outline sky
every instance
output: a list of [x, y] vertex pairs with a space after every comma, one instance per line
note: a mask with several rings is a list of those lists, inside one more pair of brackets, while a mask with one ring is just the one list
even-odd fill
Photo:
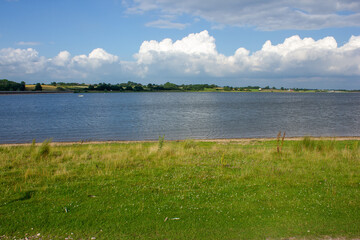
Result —
[[333, 89], [360, 89], [360, 0], [221, 0], [68, 0], [0, 0], [0, 78], [29, 83], [71, 82], [88, 83], [118, 83], [132, 81], [145, 84], [150, 83], [162, 84], [169, 81], [178, 84], [189, 84], [206, 83], [224, 86], [264, 86]]

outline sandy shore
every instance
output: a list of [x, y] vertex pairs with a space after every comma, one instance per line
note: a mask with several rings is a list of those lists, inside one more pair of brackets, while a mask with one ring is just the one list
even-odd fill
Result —
[[[259, 141], [269, 141], [276, 140], [276, 138], [232, 138], [230, 139], [191, 139], [192, 141], [199, 142], [209, 142], [228, 143], [232, 142], [237, 143], [243, 143], [245, 144], [250, 142]], [[54, 146], [63, 145], [86, 144], [93, 144], [116, 143], [121, 143], [125, 144], [136, 143], [156, 142], [159, 140], [143, 140], [141, 141], [83, 141], [61, 142], [51, 142], [50, 145]], [[351, 140], [360, 140], [360, 136], [353, 136], [349, 137], [345, 136], [341, 136], [337, 137], [311, 137], [311, 139], [318, 140], [334, 140], [338, 141]], [[33, 143], [14, 143], [12, 144], [0, 144], [0, 146], [28, 146]], [[284, 141], [298, 141], [303, 139], [305, 137], [286, 137]], [[182, 142], [187, 140], [165, 140], [165, 142]], [[40, 146], [41, 142], [35, 144]]]

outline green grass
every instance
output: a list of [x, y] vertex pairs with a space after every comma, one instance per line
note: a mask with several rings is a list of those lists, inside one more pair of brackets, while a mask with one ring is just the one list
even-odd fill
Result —
[[298, 239], [309, 239], [322, 238], [326, 236], [352, 238], [360, 236], [360, 154], [359, 141], [323, 141], [306, 138], [302, 141], [285, 141], [281, 152], [277, 154], [276, 141], [252, 141], [245, 143], [232, 142], [228, 143], [200, 142], [189, 140], [182, 142], [163, 142], [160, 149], [158, 143], [124, 143], [53, 145], [46, 142], [41, 145], [21, 146], [0, 146], [0, 239], [9, 239], [40, 235], [44, 239], [62, 239], [69, 237], [76, 239], [150, 239], [277, 239], [294, 237]]

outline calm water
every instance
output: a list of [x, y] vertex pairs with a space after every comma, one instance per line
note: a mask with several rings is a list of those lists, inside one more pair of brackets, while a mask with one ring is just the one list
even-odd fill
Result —
[[143, 140], [156, 139], [164, 134], [166, 139], [229, 138], [265, 137], [276, 137], [278, 131], [286, 131], [287, 136], [360, 136], [360, 94], [354, 93], [226, 93], [123, 93], [101, 94], [86, 94], [81, 98], [76, 94], [12, 95], [0, 95], [0, 143], [14, 143], [31, 142], [34, 138], [39, 142], [51, 137], [55, 141], [126, 140]]

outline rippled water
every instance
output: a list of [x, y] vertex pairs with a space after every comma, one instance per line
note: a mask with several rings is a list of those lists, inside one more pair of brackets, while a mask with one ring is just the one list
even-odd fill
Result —
[[0, 95], [0, 143], [14, 143], [31, 142], [33, 138], [40, 142], [50, 137], [55, 141], [126, 140], [143, 140], [156, 139], [164, 134], [166, 139], [227, 138], [267, 137], [276, 137], [278, 131], [286, 131], [288, 136], [360, 136], [360, 94], [356, 93], [188, 93], [182, 93], [111, 93], [105, 94], [99, 93], [85, 94], [81, 98], [76, 94], [4, 95]]

